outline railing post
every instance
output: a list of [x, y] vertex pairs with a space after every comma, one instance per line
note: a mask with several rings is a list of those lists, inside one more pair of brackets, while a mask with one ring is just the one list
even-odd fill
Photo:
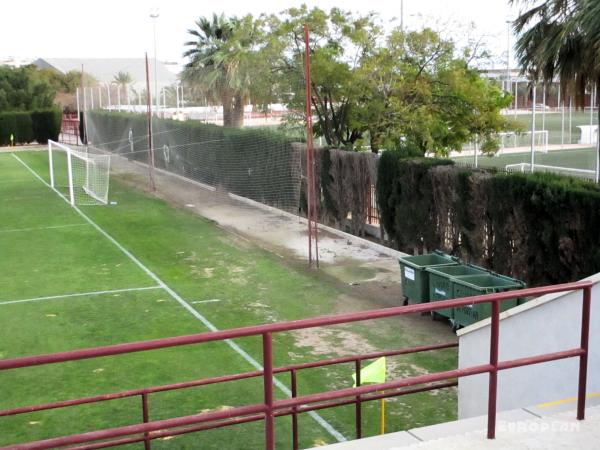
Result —
[[491, 323], [490, 336], [490, 364], [492, 367], [489, 374], [488, 410], [488, 428], [487, 435], [488, 439], [495, 439], [496, 417], [497, 391], [498, 357], [499, 337], [499, 325], [500, 301], [496, 300], [492, 300], [492, 307]]
[[[362, 437], [362, 405], [361, 396], [359, 395], [355, 397], [355, 416], [356, 438], [359, 439]], [[356, 385], [358, 388], [361, 384], [361, 360], [357, 359], [355, 362]]]
[[263, 367], [264, 402], [266, 407], [265, 416], [265, 450], [274, 450], [274, 425], [273, 404], [274, 400], [273, 395], [273, 369], [272, 346], [272, 334], [268, 332], [263, 334]]
[[[142, 404], [143, 422], [148, 424], [149, 420], [149, 409], [148, 394], [144, 392], [141, 394], [142, 400]], [[151, 450], [151, 442], [148, 431], [144, 435], [144, 446], [145, 450]]]
[[589, 345], [589, 335], [590, 319], [591, 301], [592, 287], [591, 286], [584, 288], [583, 293], [582, 315], [581, 330], [581, 349], [585, 352], [580, 356], [579, 373], [578, 393], [577, 408], [577, 419], [582, 421], [585, 417], [586, 390], [587, 380], [588, 353]]
[[[298, 436], [298, 427], [297, 408], [295, 405], [292, 409], [292, 422], [293, 444], [293, 450], [298, 450], [299, 446], [298, 441], [299, 441]], [[291, 380], [291, 384], [292, 398], [297, 398], [297, 383], [296, 372], [295, 368], [290, 370]]]

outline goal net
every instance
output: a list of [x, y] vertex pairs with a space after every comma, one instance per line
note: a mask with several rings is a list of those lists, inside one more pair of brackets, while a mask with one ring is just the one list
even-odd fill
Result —
[[48, 142], [50, 181], [51, 186], [62, 195], [73, 205], [87, 205], [108, 204], [110, 163], [110, 155], [95, 153], [89, 149], [81, 150], [76, 150], [70, 147], [53, 141]]
[[114, 174], [125, 175], [139, 183], [142, 175], [148, 173], [150, 163], [154, 167], [151, 171], [158, 183], [157, 190], [169, 196], [179, 194], [179, 188], [175, 188], [175, 179], [182, 179], [204, 189], [221, 195], [219, 201], [227, 201], [224, 196], [237, 203], [251, 204], [255, 202], [297, 215], [301, 202], [301, 186], [303, 182], [302, 151], [292, 140], [280, 133], [269, 129], [255, 128], [235, 129], [203, 124], [193, 120], [181, 121], [156, 117], [152, 121], [152, 134], [153, 152], [150, 153], [147, 118], [146, 114], [114, 114], [110, 112], [95, 110], [85, 113], [89, 149], [112, 155], [111, 163]]

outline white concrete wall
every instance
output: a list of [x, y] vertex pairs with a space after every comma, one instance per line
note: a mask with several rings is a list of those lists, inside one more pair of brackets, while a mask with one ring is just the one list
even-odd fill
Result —
[[[537, 355], [580, 347], [582, 291], [561, 294], [549, 294], [514, 308], [501, 315], [499, 358], [505, 360]], [[498, 412], [577, 396], [579, 357], [500, 371], [498, 379]], [[459, 331], [459, 368], [489, 363], [489, 344], [490, 328], [489, 319], [477, 323]], [[458, 401], [458, 414], [460, 419], [487, 414], [488, 374], [459, 378]], [[588, 278], [593, 281], [590, 333], [590, 353], [588, 361], [588, 393], [600, 391], [600, 273]]]

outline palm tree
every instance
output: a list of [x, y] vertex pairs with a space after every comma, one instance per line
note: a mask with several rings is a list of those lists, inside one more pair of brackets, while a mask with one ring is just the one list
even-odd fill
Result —
[[[574, 95], [577, 107], [583, 107], [586, 88], [596, 88], [596, 104], [600, 106], [600, 24], [598, 20], [600, 8], [596, 0], [548, 0], [543, 3], [531, 0], [511, 0], [511, 3], [520, 3], [533, 5], [515, 20], [514, 29], [519, 35], [516, 46], [517, 55], [523, 72], [532, 74], [534, 79], [541, 79], [546, 82], [550, 82], [558, 75], [562, 90], [568, 95]], [[596, 179], [600, 173], [600, 138], [597, 148]]]
[[126, 93], [128, 88], [133, 82], [133, 79], [128, 72], [119, 71], [116, 75], [114, 75], [112, 84], [116, 85], [119, 92], [119, 96], [120, 98], [120, 93], [122, 88], [124, 88]]
[[248, 100], [252, 83], [251, 68], [251, 62], [258, 33], [258, 29], [251, 16], [240, 19], [234, 17], [228, 19], [222, 14], [218, 17], [215, 13], [211, 20], [201, 16], [195, 23], [197, 28], [187, 30], [195, 39], [184, 44], [188, 49], [184, 52], [184, 56], [190, 59], [183, 71], [182, 78], [213, 101], [221, 102], [223, 109], [224, 125], [239, 127], [243, 126], [243, 116], [244, 104]]

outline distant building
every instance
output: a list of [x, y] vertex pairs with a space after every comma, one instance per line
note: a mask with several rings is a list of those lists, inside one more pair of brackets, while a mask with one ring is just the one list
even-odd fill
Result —
[[[115, 76], [120, 72], [125, 72], [129, 74], [133, 80], [131, 87], [135, 89], [145, 89], [146, 82], [145, 61], [143, 58], [40, 58], [33, 61], [33, 64], [42, 69], [53, 69], [65, 74], [71, 71], [81, 71], [83, 66], [84, 72], [92, 76], [101, 84], [111, 84], [114, 80]], [[156, 68], [156, 76], [158, 88], [169, 86], [177, 83], [177, 75], [167, 68], [163, 62], [158, 61]], [[151, 88], [154, 84], [154, 59], [149, 59], [149, 67]]]
[[22, 58], [10, 56], [6, 57], [0, 58], [0, 65], [4, 65], [12, 67], [18, 67], [25, 66], [32, 63], [32, 59], [28, 58]]

